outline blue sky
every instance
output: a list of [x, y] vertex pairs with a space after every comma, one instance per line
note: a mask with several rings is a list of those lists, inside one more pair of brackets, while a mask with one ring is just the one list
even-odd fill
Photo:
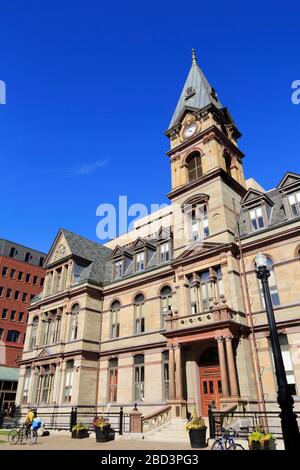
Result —
[[60, 0], [1, 0], [0, 5], [0, 79], [5, 81], [7, 88], [7, 105], [0, 105], [1, 224], [0, 236], [47, 251], [59, 227], [65, 227], [96, 241], [96, 207], [103, 202], [117, 204], [119, 195], [128, 195], [129, 203], [164, 203], [170, 187], [169, 163], [165, 153], [168, 149], [168, 141], [164, 135], [191, 64], [191, 48], [196, 48], [199, 64], [223, 103], [229, 108], [243, 135], [238, 145], [246, 154], [244, 161], [246, 177], [253, 176], [266, 188], [275, 187], [286, 170], [299, 172], [299, 137], [300, 107], [291, 103], [291, 83], [300, 78], [300, 3], [296, 1], [227, 1], [203, 2], [159, 1], [143, 2], [132, 1]]

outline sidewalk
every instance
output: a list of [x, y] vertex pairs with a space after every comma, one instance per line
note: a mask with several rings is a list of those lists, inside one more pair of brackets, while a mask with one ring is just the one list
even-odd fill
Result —
[[[105, 443], [96, 443], [94, 433], [91, 437], [84, 439], [71, 439], [70, 435], [65, 433], [59, 433], [44, 437], [39, 437], [36, 445], [32, 446], [24, 444], [16, 445], [11, 445], [7, 442], [0, 444], [0, 450], [15, 450], [13, 451], [22, 450], [99, 450], [97, 451], [106, 450], [187, 450], [192, 451], [190, 445], [180, 443], [168, 442], [156, 442], [146, 441], [142, 439], [127, 439], [117, 438], [116, 440]], [[6, 436], [1, 436], [2, 441], [6, 439]], [[204, 450], [209, 450], [209, 448], [205, 448]]]

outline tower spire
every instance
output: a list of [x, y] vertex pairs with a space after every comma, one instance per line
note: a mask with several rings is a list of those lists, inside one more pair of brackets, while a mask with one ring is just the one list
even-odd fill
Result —
[[192, 50], [192, 65], [197, 65], [197, 58], [196, 53], [194, 47]]

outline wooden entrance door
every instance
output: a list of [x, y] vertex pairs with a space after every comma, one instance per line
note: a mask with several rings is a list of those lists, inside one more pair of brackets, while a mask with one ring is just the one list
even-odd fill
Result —
[[200, 367], [200, 386], [201, 394], [202, 412], [202, 416], [208, 416], [208, 405], [214, 400], [217, 407], [219, 408], [220, 400], [222, 396], [222, 387], [220, 371], [220, 367], [216, 365], [214, 366], [206, 366]]

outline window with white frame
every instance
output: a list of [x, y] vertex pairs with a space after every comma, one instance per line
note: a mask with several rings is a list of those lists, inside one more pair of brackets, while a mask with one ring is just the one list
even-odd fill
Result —
[[24, 380], [23, 393], [22, 402], [23, 404], [27, 404], [29, 401], [29, 392], [31, 373], [31, 368], [29, 367], [27, 367], [25, 371]]
[[142, 401], [144, 398], [144, 384], [145, 376], [144, 359], [144, 355], [138, 355], [134, 357], [134, 400], [137, 401]]
[[[296, 378], [295, 380], [294, 370], [291, 353], [290, 352], [290, 348], [287, 335], [283, 334], [279, 334], [279, 339], [284, 365], [288, 386], [292, 395], [297, 395]], [[269, 341], [272, 360], [274, 373], [275, 373], [275, 366], [274, 359], [271, 346], [271, 342]]]
[[72, 306], [71, 311], [71, 315], [70, 334], [70, 341], [77, 339], [78, 329], [79, 311], [80, 309], [79, 304], [76, 304]]
[[143, 294], [139, 294], [135, 297], [134, 304], [134, 322], [135, 322], [134, 326], [134, 330], [135, 334], [140, 334], [144, 332], [145, 328], [144, 305], [145, 301]]
[[34, 348], [37, 344], [37, 335], [39, 320], [40, 319], [36, 316], [33, 320], [32, 322], [31, 329], [30, 346], [29, 344], [30, 349]]
[[258, 230], [266, 226], [265, 225], [263, 214], [262, 207], [258, 207], [249, 211], [250, 219], [251, 223], [251, 227], [253, 231]]
[[121, 260], [114, 262], [114, 275], [115, 279], [122, 277], [123, 273], [123, 261]]
[[110, 359], [109, 361], [108, 376], [108, 403], [112, 403], [117, 401], [117, 396], [118, 376], [118, 359]]
[[160, 245], [160, 262], [163, 263], [170, 261], [170, 242], [167, 242]]
[[214, 303], [215, 299], [224, 296], [224, 289], [222, 273], [221, 267], [217, 266], [197, 273], [192, 276], [188, 277], [191, 306], [191, 310], [192, 314], [198, 314], [205, 311], [210, 310]]
[[64, 402], [70, 402], [72, 398], [73, 374], [74, 376], [74, 360], [70, 360], [66, 362], [65, 382], [64, 393]]
[[50, 403], [52, 399], [52, 395], [54, 379], [55, 371], [55, 366], [44, 365], [40, 369], [39, 380], [37, 390], [37, 395], [36, 402], [46, 404]]
[[198, 241], [209, 236], [208, 218], [207, 207], [206, 205], [198, 205], [195, 207], [193, 207], [190, 213], [191, 225], [191, 238], [193, 242]]
[[291, 210], [293, 217], [299, 216], [300, 214], [300, 191], [298, 191], [288, 196], [289, 203], [291, 208]]
[[166, 320], [167, 320], [172, 308], [172, 291], [171, 287], [167, 286], [165, 286], [161, 289], [160, 293], [161, 305], [161, 328], [165, 328], [166, 326]]
[[141, 253], [137, 253], [136, 258], [136, 270], [137, 272], [142, 271], [145, 269], [145, 252], [139, 252]]
[[112, 303], [111, 309], [110, 336], [112, 339], [117, 338], [119, 337], [120, 331], [119, 315], [120, 313], [120, 301], [116, 301]]

